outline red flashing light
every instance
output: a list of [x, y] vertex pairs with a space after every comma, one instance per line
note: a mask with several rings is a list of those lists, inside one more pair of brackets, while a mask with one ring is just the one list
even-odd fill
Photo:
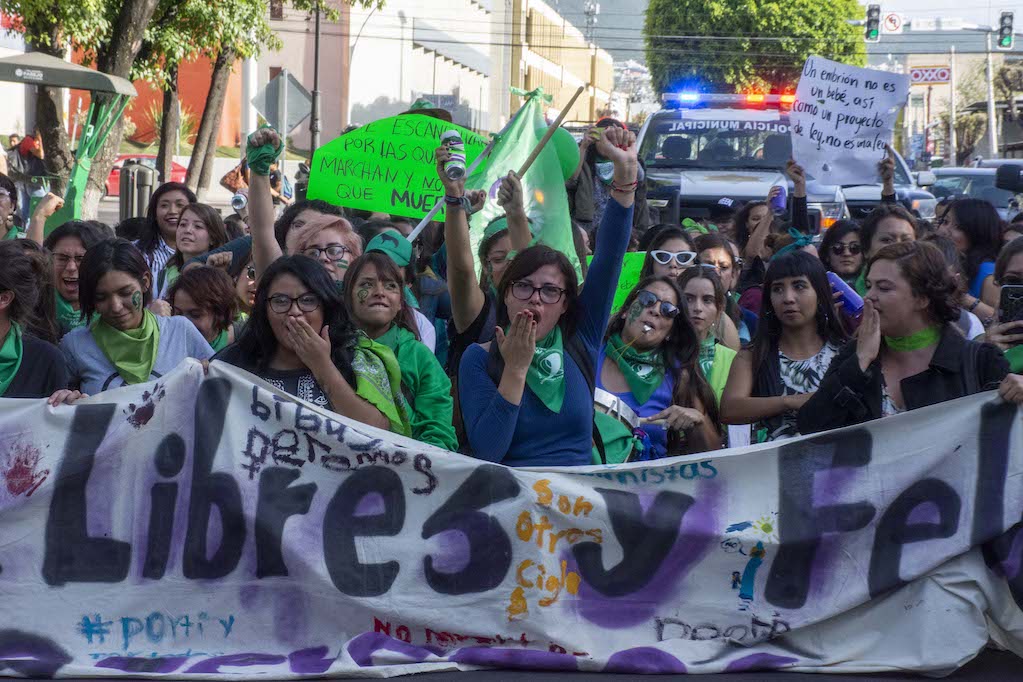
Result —
[[793, 104], [795, 101], [795, 95], [782, 95], [780, 98], [780, 102], [783, 104]]
[[765, 95], [761, 94], [747, 94], [746, 99], [747, 103], [763, 103], [765, 100]]

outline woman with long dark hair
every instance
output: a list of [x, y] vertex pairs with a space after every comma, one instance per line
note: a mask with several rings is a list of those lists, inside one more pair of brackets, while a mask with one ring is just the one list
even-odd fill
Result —
[[411, 407], [411, 434], [413, 438], [449, 450], [457, 450], [458, 444], [452, 420], [453, 406], [450, 381], [434, 354], [420, 341], [412, 308], [403, 294], [404, 286], [403, 272], [389, 256], [377, 251], [368, 251], [350, 265], [345, 280], [344, 299], [351, 318], [357, 327], [371, 339], [391, 349], [400, 367], [402, 392]]
[[175, 253], [177, 224], [182, 211], [189, 205], [198, 201], [195, 195], [184, 183], [168, 182], [158, 187], [151, 198], [146, 219], [142, 226], [142, 232], [134, 245], [141, 251], [152, 277], [150, 287], [154, 289], [161, 273]]
[[[588, 464], [592, 461], [593, 391], [595, 367], [631, 231], [633, 198], [637, 185], [638, 162], [635, 135], [619, 128], [606, 128], [598, 145], [601, 155], [614, 163], [610, 192], [585, 289], [580, 290], [575, 269], [565, 255], [542, 244], [525, 249], [511, 261], [499, 287], [495, 341], [487, 346], [471, 345], [463, 355], [460, 365], [458, 393], [469, 443], [475, 457], [514, 466]], [[465, 204], [461, 197], [445, 198], [449, 216]]]
[[184, 266], [190, 259], [225, 245], [229, 241], [223, 220], [216, 209], [206, 204], [192, 203], [181, 210], [176, 222], [176, 250], [158, 277], [154, 291], [159, 292], [158, 298], [166, 299], [167, 291], [177, 278]]
[[854, 285], [860, 275], [865, 260], [863, 245], [861, 239], [861, 226], [854, 220], [839, 220], [826, 231], [820, 245], [819, 256], [826, 269], [838, 275], [848, 284]]
[[996, 346], [966, 340], [954, 325], [960, 314], [956, 299], [957, 287], [938, 248], [924, 241], [886, 246], [871, 257], [867, 267], [867, 293], [862, 321], [856, 339], [845, 346], [834, 360], [815, 395], [800, 408], [798, 422], [800, 433], [810, 433], [851, 425], [950, 400], [998, 387], [1008, 374], [1010, 366]]
[[995, 263], [1002, 247], [1001, 232], [1002, 221], [992, 204], [981, 199], [966, 198], [953, 201], [945, 213], [939, 228], [939, 233], [953, 240], [963, 257], [968, 290], [960, 298], [962, 307], [978, 316], [986, 327], [993, 323], [998, 306], [1000, 289], [994, 280]]
[[656, 235], [649, 241], [640, 275], [640, 280], [658, 276], [663, 276], [676, 279], [688, 268], [695, 264], [697, 254], [691, 239], [686, 232], [679, 227], [666, 227], [657, 231]]
[[750, 349], [741, 351], [734, 361], [721, 403], [721, 418], [725, 424], [754, 424], [754, 443], [796, 436], [796, 413], [817, 389], [832, 360], [847, 338], [832, 300], [832, 289], [819, 259], [804, 252], [794, 251], [772, 259], [765, 275], [762, 319]]
[[16, 240], [0, 240], [0, 315], [0, 398], [44, 398], [67, 386], [68, 374], [64, 356], [56, 346], [30, 333], [40, 298], [46, 295], [41, 285], [48, 277], [45, 256], [27, 250]]
[[112, 388], [143, 383], [167, 374], [189, 357], [204, 361], [214, 355], [211, 347], [191, 322], [183, 317], [159, 317], [146, 309], [152, 288], [152, 276], [141, 252], [127, 240], [109, 239], [90, 247], [82, 261], [79, 286], [82, 315], [87, 318], [98, 316], [89, 326], [75, 329], [62, 338], [61, 347], [67, 358], [73, 391], [58, 391], [51, 399], [51, 403], [73, 402], [84, 394], [95, 394]]
[[720, 403], [736, 353], [734, 349], [718, 341], [715, 334], [720, 318], [725, 317], [726, 292], [714, 268], [700, 268], [687, 269], [679, 279], [689, 320], [695, 330], [700, 343], [699, 367], [704, 378], [708, 381], [715, 396], [716, 404]]
[[630, 294], [608, 327], [604, 345], [597, 357], [597, 386], [619, 397], [639, 416], [648, 420], [643, 428], [651, 438], [653, 458], [706, 451], [719, 448], [721, 440], [717, 427], [717, 406], [712, 390], [699, 369], [700, 346], [697, 334], [681, 306], [682, 293], [674, 277], [655, 276], [642, 280]]
[[281, 257], [271, 263], [259, 281], [253, 311], [240, 338], [214, 358], [250, 372], [279, 389], [306, 401], [375, 427], [409, 436], [407, 410], [400, 393], [400, 371], [391, 352], [360, 334], [351, 321], [338, 288], [327, 270], [314, 259], [299, 255]]

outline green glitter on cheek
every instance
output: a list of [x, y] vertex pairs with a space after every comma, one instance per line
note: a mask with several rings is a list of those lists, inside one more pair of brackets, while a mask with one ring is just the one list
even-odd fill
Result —
[[135, 310], [141, 309], [142, 299], [142, 293], [139, 291], [135, 291], [132, 295], [131, 299], [132, 305]]

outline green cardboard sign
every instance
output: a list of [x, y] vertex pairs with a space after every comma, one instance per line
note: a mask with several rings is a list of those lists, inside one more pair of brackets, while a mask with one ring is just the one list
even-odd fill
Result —
[[[646, 252], [629, 252], [624, 255], [622, 269], [611, 310], [612, 316], [620, 310], [628, 296], [640, 281], [640, 274], [646, 256]], [[587, 256], [587, 265], [592, 264], [593, 256]]]
[[[487, 139], [467, 129], [432, 117], [416, 114], [404, 114], [378, 120], [338, 137], [315, 151], [306, 195], [310, 199], [321, 199], [335, 205], [419, 219], [425, 216], [444, 195], [444, 189], [437, 175], [434, 154], [443, 133], [450, 130], [458, 130], [464, 143], [467, 167], [487, 145]], [[438, 220], [443, 220], [443, 210], [436, 215]]]

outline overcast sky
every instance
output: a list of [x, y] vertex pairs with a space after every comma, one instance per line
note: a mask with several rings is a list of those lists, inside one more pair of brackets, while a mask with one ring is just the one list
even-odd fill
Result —
[[961, 0], [892, 0], [887, 3], [881, 2], [882, 13], [897, 12], [910, 20], [915, 17], [939, 17], [960, 18], [969, 23], [996, 25], [1002, 11], [1015, 11], [1014, 28], [1016, 33], [1023, 33], [1023, 2], [1011, 3], [1006, 0], [997, 0], [973, 2], [965, 2]]

